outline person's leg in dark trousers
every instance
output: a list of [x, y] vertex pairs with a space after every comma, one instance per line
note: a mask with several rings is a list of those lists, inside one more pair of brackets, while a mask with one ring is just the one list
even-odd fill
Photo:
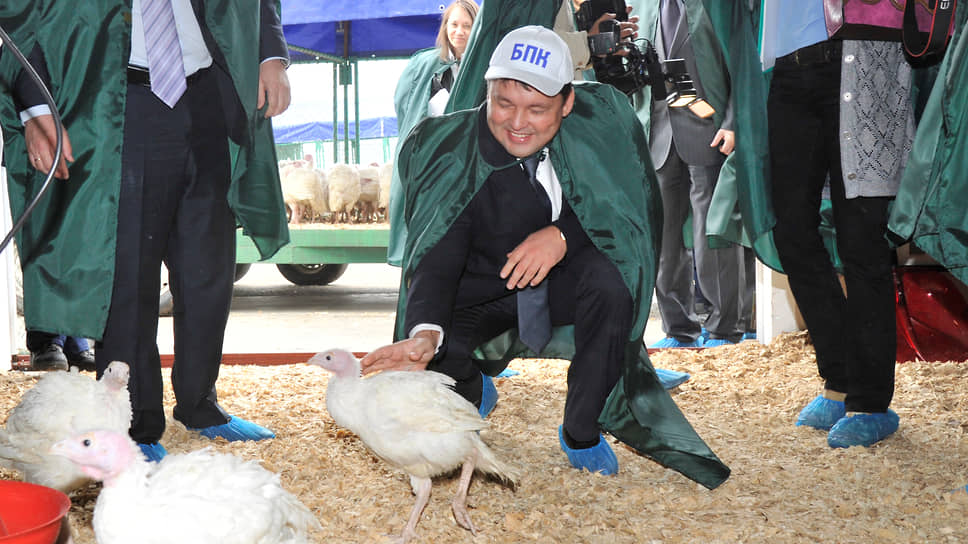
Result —
[[[176, 418], [195, 427], [223, 424], [228, 420], [213, 401], [214, 382], [217, 377], [226, 315], [231, 293], [232, 265], [224, 263], [227, 251], [234, 255], [233, 223], [229, 221], [228, 238], [224, 233], [225, 188], [229, 179], [225, 131], [220, 108], [201, 108], [197, 104], [217, 94], [207, 78], [199, 77], [172, 110], [155, 98], [147, 87], [129, 84], [126, 111], [114, 289], [105, 334], [95, 353], [100, 374], [111, 360], [126, 361], [131, 368], [130, 388], [133, 412], [131, 435], [138, 443], [158, 442], [166, 425], [162, 401], [163, 385], [157, 344], [159, 272], [163, 259], [173, 250], [175, 254], [169, 265], [172, 290], [177, 305], [194, 307], [213, 306], [202, 310], [205, 317], [190, 319], [181, 329], [176, 325], [176, 366], [179, 377], [176, 391]], [[192, 220], [181, 222], [187, 214], [198, 214], [200, 230], [190, 234], [204, 240], [220, 239], [220, 244], [209, 247], [196, 245], [194, 260], [182, 255], [192, 247], [181, 243]], [[215, 160], [226, 162], [214, 173], [207, 171]], [[219, 185], [205, 190], [197, 186], [217, 180]], [[193, 383], [194, 396], [187, 392], [184, 383]], [[223, 267], [229, 291], [219, 273]], [[211, 289], [212, 293], [197, 293], [199, 288]], [[172, 236], [180, 228], [182, 236]]]
[[172, 372], [172, 384], [175, 397], [174, 417], [190, 428], [202, 428], [226, 423], [229, 417], [217, 404], [215, 386], [221, 361], [224, 337], [232, 297], [235, 261], [235, 219], [226, 199], [231, 176], [227, 133], [222, 109], [211, 106], [211, 97], [218, 94], [214, 70], [203, 71], [184, 100], [189, 106], [190, 133], [186, 182], [168, 233], [167, 265], [169, 270], [169, 282], [174, 304], [173, 318], [175, 363]]
[[850, 354], [847, 366], [848, 389], [845, 402], [847, 411], [866, 412], [886, 412], [893, 397], [896, 355], [896, 325], [893, 268], [895, 253], [886, 238], [888, 210], [891, 199], [884, 197], [861, 197], [846, 199], [842, 184], [831, 187], [838, 251], [843, 264], [847, 295], [847, 310], [846, 323]]
[[506, 331], [517, 326], [516, 297], [513, 293], [509, 295], [487, 303], [456, 309], [449, 329], [445, 331], [445, 344], [442, 348], [444, 351], [441, 357], [431, 362], [427, 369], [446, 374], [456, 380], [455, 390], [468, 400], [480, 408], [482, 393], [482, 379], [481, 369], [469, 358], [476, 347]]
[[612, 389], [620, 377], [632, 324], [633, 300], [617, 267], [593, 246], [589, 244], [579, 252], [569, 255], [566, 265], [552, 275], [549, 295], [553, 325], [574, 324], [575, 354], [568, 369], [567, 390], [563, 421], [564, 430], [574, 441], [587, 443], [598, 442], [600, 432], [598, 418]]
[[122, 174], [117, 229], [115, 276], [107, 324], [103, 338], [96, 346], [96, 358], [99, 376], [113, 359], [128, 363], [130, 368], [129, 386], [133, 412], [130, 435], [138, 443], [152, 443], [160, 440], [165, 428], [162, 375], [157, 344], [159, 272], [167, 247], [168, 234], [185, 182], [187, 167], [187, 132], [189, 111], [184, 98], [171, 110], [146, 87], [128, 84], [122, 159]]
[[664, 165], [656, 172], [663, 206], [662, 238], [655, 291], [663, 329], [666, 335], [687, 343], [696, 340], [702, 331], [695, 309], [695, 297], [693, 279], [693, 256], [685, 246], [683, 235], [683, 226], [691, 208], [690, 193], [691, 181], [688, 167], [679, 157], [673, 148]]
[[737, 245], [714, 249], [710, 248], [706, 235], [706, 227], [705, 222], [722, 163], [712, 166], [692, 165], [688, 167], [691, 181], [690, 198], [692, 209], [693, 243], [698, 283], [702, 292], [713, 308], [705, 323], [711, 338], [738, 342], [742, 335], [738, 327], [740, 312], [740, 282], [741, 248]]
[[[577, 441], [597, 441], [600, 432], [597, 421], [609, 394], [620, 376], [632, 320], [632, 299], [617, 268], [593, 246], [587, 246], [583, 251], [569, 256], [567, 265], [554, 269], [548, 277], [550, 307], [553, 326], [574, 324], [576, 351], [568, 371], [564, 424], [565, 431]], [[500, 299], [476, 306], [458, 309], [449, 329], [445, 333], [445, 353], [427, 368], [446, 374], [457, 380], [456, 391], [478, 406], [481, 396], [481, 371], [470, 359], [470, 354], [478, 345], [517, 325], [516, 296], [511, 294]]]
[[852, 355], [847, 340], [847, 302], [837, 275], [819, 232], [821, 196], [828, 175], [842, 186], [839, 143], [839, 109], [840, 65], [838, 61], [804, 67], [775, 67], [768, 104], [772, 179], [772, 201], [777, 221], [774, 231], [774, 239], [783, 268], [788, 277], [796, 301], [804, 318], [815, 348], [819, 372], [829, 390], [845, 394], [848, 389], [847, 363]]

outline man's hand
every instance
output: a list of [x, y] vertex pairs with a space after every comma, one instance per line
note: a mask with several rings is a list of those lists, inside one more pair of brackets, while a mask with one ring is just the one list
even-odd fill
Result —
[[535, 286], [541, 283], [553, 267], [564, 258], [567, 250], [567, 243], [563, 238], [560, 230], [555, 226], [551, 225], [531, 234], [513, 250], [508, 255], [508, 260], [500, 272], [500, 277], [507, 280], [507, 289], [523, 288], [529, 285]]
[[733, 130], [719, 129], [715, 135], [713, 141], [711, 142], [710, 147], [715, 147], [719, 146], [719, 151], [725, 155], [729, 155], [734, 150], [735, 144], [735, 134]]
[[[56, 129], [52, 114], [45, 114], [33, 118], [27, 121], [24, 128], [24, 135], [30, 164], [37, 170], [46, 174], [52, 165], [56, 148]], [[69, 175], [67, 162], [73, 162], [72, 148], [66, 128], [63, 131], [62, 154], [54, 176], [61, 179], [68, 179]]]
[[257, 110], [267, 106], [264, 117], [268, 119], [282, 113], [288, 108], [291, 99], [290, 86], [284, 61], [276, 58], [260, 63]]
[[385, 370], [416, 371], [425, 370], [435, 353], [437, 342], [438, 332], [426, 330], [417, 333], [413, 338], [407, 339], [376, 349], [365, 356], [361, 361], [363, 375]]

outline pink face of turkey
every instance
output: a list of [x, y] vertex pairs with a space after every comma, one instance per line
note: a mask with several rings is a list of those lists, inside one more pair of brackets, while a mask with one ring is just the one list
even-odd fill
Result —
[[107, 485], [131, 463], [135, 455], [127, 435], [109, 431], [93, 431], [68, 438], [52, 445], [50, 452], [67, 458], [75, 463], [86, 474], [94, 480], [103, 481]]
[[314, 355], [308, 362], [308, 364], [319, 366], [329, 371], [338, 377], [359, 376], [359, 369], [354, 356], [350, 353], [343, 350], [331, 350]]

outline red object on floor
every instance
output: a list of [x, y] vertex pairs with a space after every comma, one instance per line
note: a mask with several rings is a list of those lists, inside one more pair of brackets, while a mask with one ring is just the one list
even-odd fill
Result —
[[941, 266], [896, 266], [895, 271], [897, 338], [897, 361], [968, 361], [968, 300], [965, 295], [965, 286]]
[[0, 544], [53, 544], [57, 539], [61, 526], [61, 520], [68, 512], [71, 504], [69, 498], [63, 493], [54, 489], [34, 484], [14, 481], [0, 481]]

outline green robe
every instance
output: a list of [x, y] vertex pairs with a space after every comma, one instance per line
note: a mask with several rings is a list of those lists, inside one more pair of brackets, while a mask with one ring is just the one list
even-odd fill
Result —
[[[715, 488], [728, 478], [729, 470], [701, 440], [657, 379], [642, 341], [654, 286], [661, 220], [661, 202], [643, 131], [624, 96], [609, 86], [591, 83], [575, 85], [575, 105], [548, 148], [565, 197], [596, 247], [617, 266], [634, 300], [633, 326], [629, 334], [622, 376], [610, 395], [599, 420], [601, 427], [643, 454], [708, 487]], [[476, 110], [467, 110], [425, 120], [413, 130], [401, 148], [398, 161], [406, 202], [407, 239], [397, 313], [396, 340], [406, 337], [404, 325], [407, 286], [421, 258], [437, 243], [494, 170], [478, 153]], [[484, 371], [496, 375], [515, 356], [535, 356], [517, 338], [513, 329], [480, 347], [476, 352]], [[541, 356], [569, 358], [574, 354], [572, 327], [559, 327]]]
[[[17, 237], [24, 279], [24, 311], [26, 328], [99, 339], [104, 332], [113, 284], [126, 84], [125, 75], [130, 46], [131, 0], [109, 0], [70, 2], [49, 0], [5, 0], [0, 7], [0, 26], [15, 30], [13, 36], [20, 49], [28, 53], [39, 43], [50, 70], [52, 93], [70, 137], [76, 161], [70, 165], [70, 180], [55, 181]], [[244, 141], [230, 143], [232, 181], [227, 199], [239, 222], [265, 258], [289, 241], [270, 122], [255, 110], [258, 88], [260, 6], [258, 0], [205, 0], [204, 18], [223, 54], [248, 120]], [[9, 194], [15, 219], [40, 188], [44, 176], [28, 165], [22, 127], [9, 91], [21, 68], [11, 53], [0, 55], [0, 122], [4, 131], [4, 157], [8, 172]]]
[[[398, 136], [397, 154], [406, 137], [416, 124], [427, 116], [432, 81], [435, 76], [450, 68], [453, 63], [441, 60], [439, 48], [433, 48], [420, 51], [413, 55], [399, 78], [394, 96], [394, 105], [397, 118]], [[392, 174], [389, 204], [390, 238], [388, 248], [387, 263], [396, 266], [401, 266], [404, 245], [407, 233], [403, 218], [404, 203], [398, 170], [395, 163]]]
[[888, 224], [898, 244], [910, 240], [938, 261], [963, 282], [968, 283], [968, 215], [965, 211], [965, 203], [968, 198], [968, 36], [964, 30], [965, 12], [959, 9], [959, 31], [950, 43], [919, 125], [916, 137]]

